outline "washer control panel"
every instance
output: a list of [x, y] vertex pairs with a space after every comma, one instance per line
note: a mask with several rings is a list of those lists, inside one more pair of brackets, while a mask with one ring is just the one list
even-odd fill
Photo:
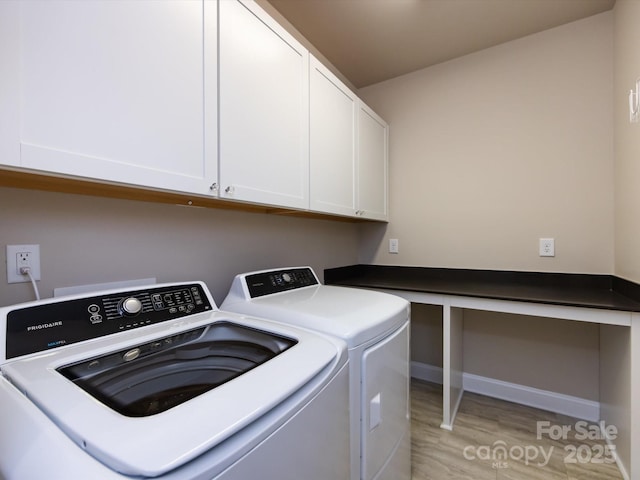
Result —
[[150, 288], [132, 291], [125, 291], [107, 295], [67, 300], [13, 310], [7, 314], [6, 351], [7, 359], [120, 332], [212, 310], [212, 304], [202, 286], [197, 283], [193, 283]]
[[277, 270], [249, 274], [244, 278], [251, 298], [277, 293], [319, 284], [319, 282], [311, 268], [307, 267]]

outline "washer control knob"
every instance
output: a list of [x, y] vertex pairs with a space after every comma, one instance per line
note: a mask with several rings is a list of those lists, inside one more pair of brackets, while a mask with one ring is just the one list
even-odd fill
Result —
[[135, 315], [139, 313], [142, 309], [142, 303], [138, 298], [134, 297], [128, 297], [122, 301], [120, 308], [122, 314], [129, 315]]
[[282, 276], [283, 281], [287, 283], [291, 282], [292, 280], [292, 278], [290, 274], [288, 273], [283, 273]]

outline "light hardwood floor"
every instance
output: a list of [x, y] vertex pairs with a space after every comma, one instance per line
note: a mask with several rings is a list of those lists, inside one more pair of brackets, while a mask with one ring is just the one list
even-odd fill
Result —
[[[474, 480], [547, 480], [606, 480], [623, 478], [615, 463], [606, 463], [610, 459], [603, 440], [583, 439], [585, 427], [578, 419], [484, 396], [465, 392], [455, 422], [452, 432], [440, 428], [442, 416], [442, 386], [413, 379], [411, 387], [412, 431], [412, 480], [447, 480], [451, 479]], [[542, 430], [538, 436], [538, 422], [548, 422], [553, 434], [565, 426], [571, 429], [564, 439], [555, 440]], [[494, 454], [505, 452], [501, 447], [506, 449], [506, 456], [493, 460]], [[588, 436], [592, 437], [596, 434], [586, 426]]]

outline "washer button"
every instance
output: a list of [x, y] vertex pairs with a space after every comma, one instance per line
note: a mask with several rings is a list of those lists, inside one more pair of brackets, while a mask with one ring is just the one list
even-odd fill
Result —
[[130, 297], [125, 299], [122, 303], [121, 308], [124, 314], [134, 315], [137, 314], [142, 310], [142, 303], [138, 298], [134, 297]]

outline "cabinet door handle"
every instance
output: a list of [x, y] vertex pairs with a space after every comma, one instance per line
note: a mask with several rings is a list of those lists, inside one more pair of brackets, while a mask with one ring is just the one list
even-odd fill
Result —
[[218, 188], [217, 183], [212, 183], [214, 184], [211, 184], [209, 188], [211, 192], [216, 192]]
[[225, 193], [230, 195], [234, 193], [234, 187], [232, 186], [227, 186], [225, 189]]

